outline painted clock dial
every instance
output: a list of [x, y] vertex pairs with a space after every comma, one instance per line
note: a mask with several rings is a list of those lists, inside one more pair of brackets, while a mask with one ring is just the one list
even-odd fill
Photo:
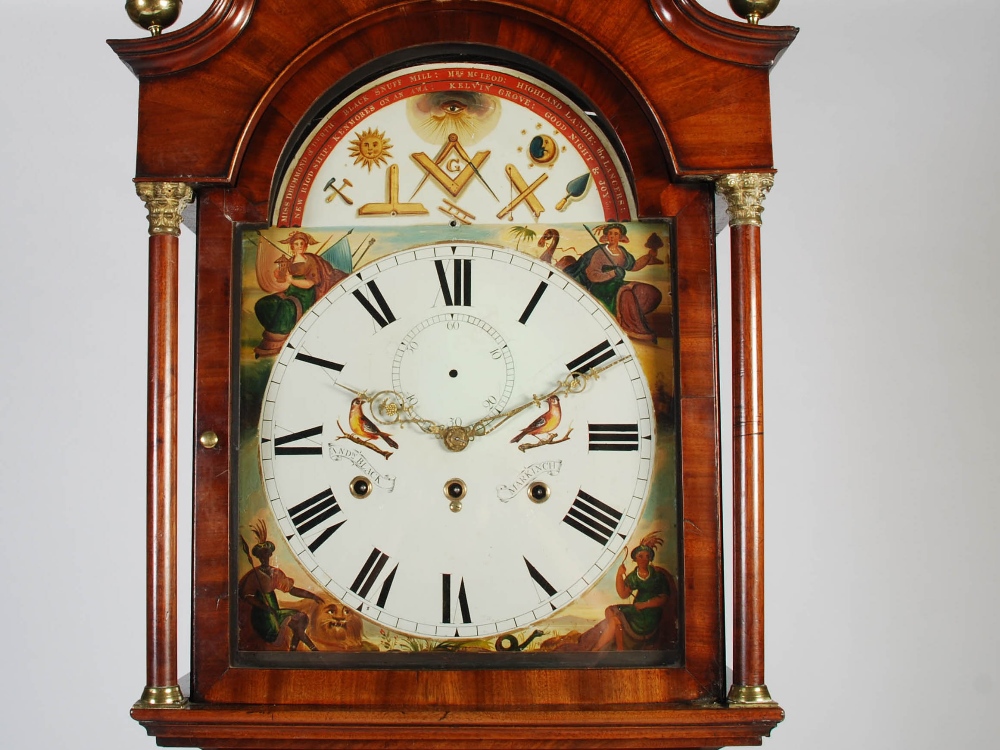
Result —
[[598, 219], [626, 221], [635, 216], [634, 201], [625, 171], [610, 143], [589, 113], [547, 84], [521, 72], [487, 64], [439, 63], [409, 67], [378, 79], [352, 93], [332, 109], [302, 141], [281, 183], [272, 224], [281, 227], [351, 225], [358, 226], [432, 224], [462, 225], [508, 221], [520, 223], [591, 221]]
[[471, 639], [499, 634], [532, 624], [574, 601], [617, 563], [640, 518], [650, 488], [655, 437], [654, 402], [632, 343], [605, 308], [580, 286], [548, 264], [515, 251], [470, 241], [427, 245], [384, 256], [341, 281], [303, 315], [278, 354], [266, 383], [259, 427], [260, 464], [266, 496], [278, 528], [305, 569], [334, 598], [387, 628], [421, 637]]

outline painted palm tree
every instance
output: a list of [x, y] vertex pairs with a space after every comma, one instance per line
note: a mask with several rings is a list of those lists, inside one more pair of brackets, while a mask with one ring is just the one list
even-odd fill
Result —
[[525, 241], [530, 242], [536, 238], [536, 232], [528, 227], [526, 226], [515, 226], [508, 229], [508, 234], [513, 237], [517, 238], [516, 250], [517, 248], [519, 251], [520, 242]]

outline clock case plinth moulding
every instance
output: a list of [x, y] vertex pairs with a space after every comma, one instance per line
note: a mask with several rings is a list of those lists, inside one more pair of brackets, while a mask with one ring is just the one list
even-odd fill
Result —
[[[714, 747], [758, 744], [784, 716], [765, 686], [763, 651], [763, 442], [760, 319], [760, 204], [773, 176], [768, 72], [797, 34], [795, 28], [754, 26], [716, 17], [691, 0], [621, 0], [613, 4], [527, 0], [336, 0], [216, 0], [202, 18], [176, 32], [110, 44], [141, 82], [136, 180], [151, 212], [150, 268], [147, 684], [131, 714], [163, 745], [215, 748], [453, 747], [474, 742], [481, 747]], [[523, 61], [536, 75], [549, 69], [585, 95], [613, 128], [633, 177], [639, 219], [667, 217], [674, 220], [682, 454], [679, 467], [684, 499], [685, 668], [672, 670], [361, 671], [339, 672], [233, 669], [227, 606], [231, 599], [229, 510], [235, 453], [230, 437], [234, 405], [233, 320], [238, 287], [234, 246], [239, 224], [267, 224], [275, 175], [289, 141], [320, 95], [364, 69], [435, 57], [435, 50], [496, 49], [498, 61]], [[177, 232], [176, 219], [187, 200], [186, 186], [193, 188], [198, 208], [194, 435], [218, 434], [194, 446], [194, 586], [191, 683], [180, 690], [176, 664]], [[733, 686], [726, 689], [722, 589], [720, 439], [714, 253], [716, 188], [730, 206], [732, 243], [734, 456]]]

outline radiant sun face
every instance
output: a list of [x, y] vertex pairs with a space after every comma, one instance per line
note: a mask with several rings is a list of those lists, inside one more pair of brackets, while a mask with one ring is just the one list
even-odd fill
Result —
[[381, 166], [387, 163], [387, 158], [391, 156], [390, 152], [392, 148], [390, 140], [384, 133], [374, 128], [371, 128], [356, 134], [355, 139], [350, 142], [349, 155], [355, 159], [354, 163], [366, 166], [370, 173], [373, 166]]

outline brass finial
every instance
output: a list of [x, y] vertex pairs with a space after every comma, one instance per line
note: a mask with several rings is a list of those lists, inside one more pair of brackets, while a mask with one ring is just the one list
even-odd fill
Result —
[[735, 14], [745, 19], [752, 25], [757, 25], [759, 21], [768, 16], [777, 8], [780, 0], [729, 0], [729, 5]]
[[179, 16], [183, 0], [126, 0], [125, 8], [129, 17], [134, 23], [150, 32], [153, 37], [160, 34], [162, 30], [174, 24]]

